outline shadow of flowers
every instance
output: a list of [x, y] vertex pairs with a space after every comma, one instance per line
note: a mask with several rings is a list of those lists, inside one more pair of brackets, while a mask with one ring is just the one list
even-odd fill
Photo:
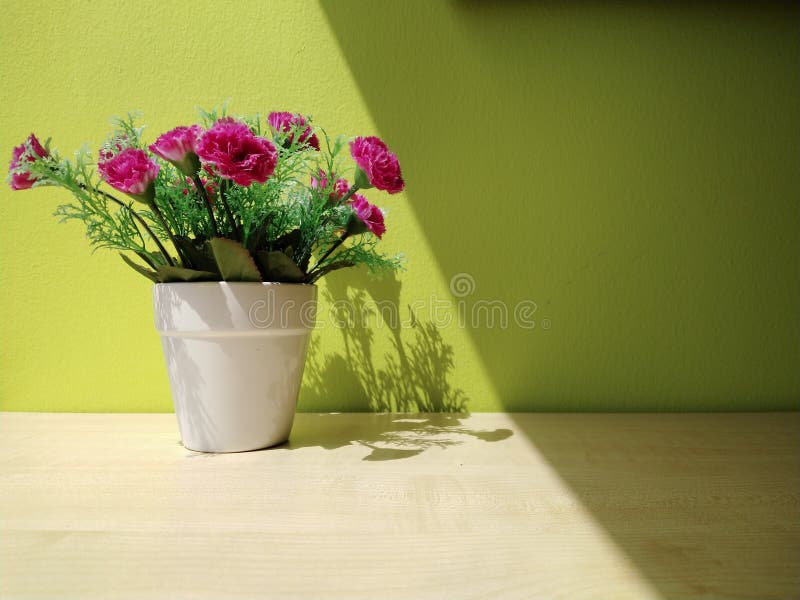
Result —
[[291, 450], [309, 447], [320, 447], [330, 450], [351, 446], [358, 446], [368, 449], [369, 453], [361, 459], [367, 461], [380, 461], [410, 458], [432, 448], [446, 448], [464, 443], [466, 437], [472, 437], [488, 442], [499, 442], [512, 436], [511, 429], [477, 430], [468, 427], [469, 416], [464, 414], [435, 413], [423, 414], [400, 414], [386, 413], [369, 415], [349, 413], [327, 414], [301, 414], [297, 415], [295, 424], [290, 440], [282, 447]]
[[[335, 328], [341, 336], [341, 350], [325, 354], [317, 343], [319, 335], [313, 336], [307, 361], [301, 402], [306, 401], [324, 409], [340, 411], [416, 413], [421, 412], [441, 412], [462, 413], [467, 411], [467, 398], [463, 390], [450, 382], [455, 360], [453, 348], [443, 340], [441, 333], [434, 324], [417, 321], [409, 307], [409, 316], [403, 318], [399, 309], [401, 283], [395, 278], [372, 280], [361, 274], [352, 287], [341, 278], [330, 277], [323, 298], [330, 310], [324, 316], [326, 328]], [[375, 349], [377, 332], [389, 334], [391, 350], [383, 354], [382, 361], [376, 360]]]

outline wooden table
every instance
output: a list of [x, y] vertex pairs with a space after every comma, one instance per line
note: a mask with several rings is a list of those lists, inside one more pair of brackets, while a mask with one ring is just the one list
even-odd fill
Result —
[[310, 599], [549, 599], [800, 598], [800, 413], [744, 414], [476, 414], [471, 416], [340, 414], [298, 414], [290, 444], [272, 450], [228, 455], [195, 454], [180, 446], [173, 415], [27, 414], [0, 413], [0, 599]]

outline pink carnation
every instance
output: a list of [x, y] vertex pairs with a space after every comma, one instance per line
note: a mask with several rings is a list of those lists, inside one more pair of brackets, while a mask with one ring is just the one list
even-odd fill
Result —
[[19, 168], [22, 162], [34, 162], [35, 158], [33, 154], [43, 158], [49, 156], [47, 152], [32, 132], [23, 144], [14, 148], [12, 152], [12, 159], [9, 164], [10, 178], [10, 187], [15, 190], [31, 189], [37, 178], [26, 171], [12, 172]]
[[202, 128], [196, 124], [191, 126], [179, 126], [161, 135], [149, 148], [152, 153], [173, 164], [186, 175], [193, 176], [199, 167], [199, 163], [196, 158], [198, 141], [203, 132]]
[[273, 173], [277, 162], [277, 150], [269, 140], [254, 135], [247, 125], [230, 118], [225, 118], [217, 121], [214, 126], [203, 134], [197, 146], [197, 153], [202, 160], [212, 164], [219, 175], [231, 180], [240, 185], [247, 186], [254, 182], [264, 183]]
[[271, 112], [268, 118], [270, 124], [277, 134], [287, 134], [284, 144], [287, 148], [292, 144], [295, 131], [299, 130], [305, 126], [299, 138], [301, 144], [307, 143], [307, 145], [318, 151], [320, 150], [319, 140], [312, 130], [310, 126], [306, 126], [306, 119], [301, 115], [288, 112]]
[[152, 183], [159, 173], [160, 166], [149, 158], [143, 149], [127, 148], [107, 160], [99, 162], [98, 169], [104, 181], [114, 188], [145, 202], [151, 201], [153, 197]]
[[[333, 193], [330, 195], [331, 199], [342, 199], [350, 189], [349, 183], [344, 178], [339, 178], [335, 180], [333, 187]], [[320, 169], [318, 173], [317, 177], [311, 176], [311, 185], [314, 189], [319, 188], [323, 190], [328, 186], [328, 175], [324, 170]]]
[[358, 166], [368, 178], [371, 185], [378, 189], [386, 191], [391, 194], [398, 193], [404, 189], [404, 184], [399, 163], [395, 154], [388, 150], [383, 141], [376, 137], [371, 136], [367, 137], [358, 137], [350, 143], [351, 154]]
[[367, 229], [380, 239], [386, 230], [383, 213], [379, 208], [369, 203], [364, 196], [358, 194], [354, 194], [350, 203], [356, 216], [361, 220]]

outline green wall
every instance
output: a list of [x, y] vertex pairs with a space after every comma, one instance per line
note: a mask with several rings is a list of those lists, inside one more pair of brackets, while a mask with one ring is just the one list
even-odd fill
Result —
[[[795, 4], [419, 1], [369, 2], [341, 0], [217, 3], [206, 0], [172, 5], [149, 0], [135, 3], [102, 2], [55, 11], [49, 3], [6, 3], [0, 30], [0, 156], [33, 130], [67, 153], [87, 140], [95, 147], [108, 131], [107, 117], [134, 109], [144, 111], [148, 136], [195, 119], [194, 108], [232, 99], [233, 112], [304, 111], [332, 132], [382, 135], [399, 156], [409, 185], [404, 195], [370, 197], [388, 210], [386, 250], [406, 252], [408, 269], [395, 280], [373, 281], [361, 273], [336, 272], [321, 289], [323, 324], [315, 334], [300, 410], [722, 410], [798, 408], [800, 390], [800, 11]], [[5, 186], [0, 193], [0, 410], [155, 411], [172, 409], [159, 343], [152, 326], [149, 285], [109, 253], [90, 254], [79, 224], [59, 225], [50, 215], [66, 192], [42, 188], [13, 194]], [[334, 327], [345, 298], [380, 312], [388, 301], [400, 307], [395, 327], [376, 316], [351, 328]], [[498, 326], [504, 305], [509, 326]]]

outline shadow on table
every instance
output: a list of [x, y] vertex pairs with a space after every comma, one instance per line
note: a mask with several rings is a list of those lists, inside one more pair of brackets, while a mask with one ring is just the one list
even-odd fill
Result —
[[[800, 532], [797, 492], [800, 488], [800, 419], [797, 413], [748, 415], [632, 414], [512, 414], [520, 429], [598, 523], [647, 578], [660, 598], [754, 598], [800, 598], [800, 570], [793, 570], [787, 565], [800, 565]], [[787, 428], [787, 418], [796, 424]]]
[[350, 413], [328, 414], [301, 414], [297, 415], [290, 439], [282, 448], [293, 450], [308, 447], [320, 447], [330, 450], [352, 445], [360, 445], [372, 451], [362, 460], [369, 461], [379, 461], [409, 458], [420, 454], [430, 448], [445, 448], [463, 443], [466, 436], [489, 442], [497, 442], [511, 437], [512, 431], [508, 429], [480, 430], [472, 429], [468, 426], [469, 416], [462, 414], [435, 413], [431, 414], [376, 414]]

